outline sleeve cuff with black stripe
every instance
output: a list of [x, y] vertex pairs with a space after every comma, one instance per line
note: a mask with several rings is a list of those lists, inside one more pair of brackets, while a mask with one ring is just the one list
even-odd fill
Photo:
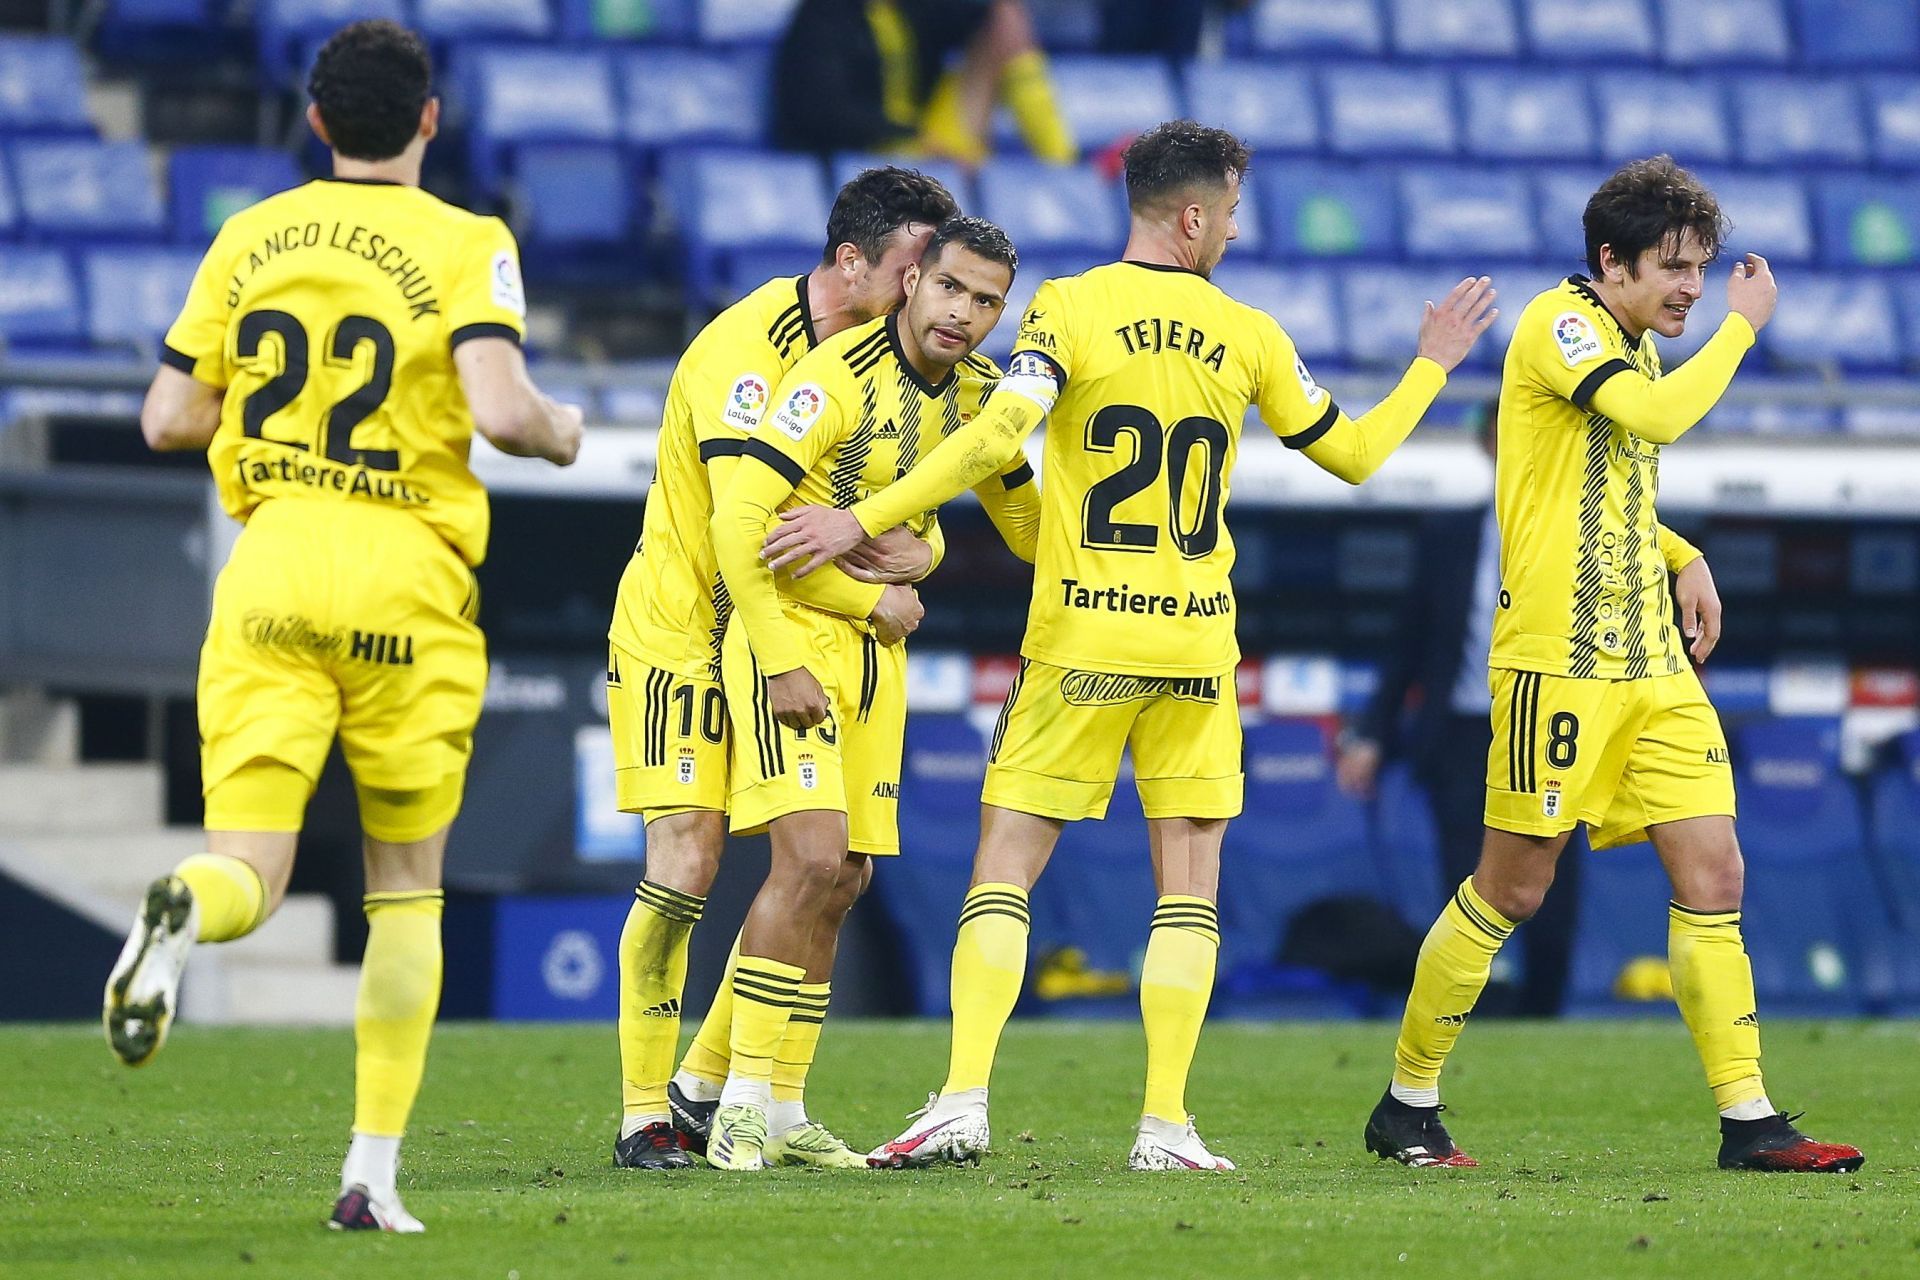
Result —
[[196, 358], [169, 345], [163, 345], [160, 352], [160, 362], [164, 365], [173, 368], [192, 376], [198, 364]]
[[1030, 463], [1023, 460], [1017, 468], [1002, 475], [1002, 482], [1004, 490], [1011, 491], [1033, 482], [1035, 474]]
[[745, 452], [746, 440], [716, 438], [700, 441], [698, 448], [698, 455], [702, 463], [708, 463], [718, 457], [739, 457]]
[[522, 342], [521, 334], [510, 325], [489, 322], [465, 325], [453, 330], [450, 336], [450, 348], [456, 348], [467, 341], [484, 338], [503, 338], [517, 346]]
[[1320, 418], [1311, 426], [1303, 431], [1282, 438], [1281, 443], [1289, 449], [1302, 450], [1312, 445], [1325, 436], [1340, 416], [1340, 411], [1336, 403], [1329, 397], [1327, 406]]
[[743, 455], [761, 460], [797, 487], [804, 479], [805, 471], [801, 464], [763, 440], [751, 439], [743, 442]]
[[1572, 404], [1577, 408], [1585, 410], [1592, 398], [1603, 384], [1618, 373], [1631, 370], [1632, 366], [1626, 360], [1616, 357], [1605, 362], [1587, 374], [1574, 389], [1569, 398]]

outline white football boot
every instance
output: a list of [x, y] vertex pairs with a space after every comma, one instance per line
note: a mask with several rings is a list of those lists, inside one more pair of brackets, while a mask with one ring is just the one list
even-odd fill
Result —
[[948, 1095], [930, 1094], [927, 1105], [908, 1118], [913, 1122], [899, 1137], [869, 1153], [866, 1164], [874, 1168], [921, 1168], [944, 1162], [977, 1164], [991, 1143], [985, 1088]]
[[1191, 1115], [1183, 1125], [1148, 1116], [1142, 1118], [1136, 1139], [1128, 1158], [1128, 1169], [1137, 1171], [1203, 1170], [1233, 1171], [1236, 1167], [1231, 1160], [1211, 1153], [1197, 1133]]
[[405, 1209], [396, 1191], [387, 1188], [375, 1193], [362, 1184], [343, 1187], [327, 1225], [329, 1229], [340, 1231], [374, 1230], [405, 1234], [425, 1233], [426, 1227]]
[[197, 936], [198, 908], [186, 883], [171, 874], [153, 881], [146, 891], [139, 913], [110, 975], [103, 999], [103, 1023], [111, 1050], [128, 1066], [142, 1066], [156, 1055], [164, 1043], [177, 1008], [179, 986], [189, 952]]

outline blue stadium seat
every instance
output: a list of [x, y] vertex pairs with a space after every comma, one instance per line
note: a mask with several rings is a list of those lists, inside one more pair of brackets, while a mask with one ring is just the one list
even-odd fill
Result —
[[380, 17], [405, 24], [408, 18], [405, 0], [260, 0], [254, 10], [259, 60], [263, 79], [275, 87], [304, 79], [308, 56], [317, 43], [351, 22]]
[[1920, 732], [1907, 733], [1891, 746], [1891, 759], [1872, 775], [1869, 794], [1871, 845], [1877, 874], [1898, 925], [1909, 934], [1920, 934]]
[[1780, 75], [1759, 77], [1741, 76], [1733, 79], [1734, 117], [1739, 123], [1741, 161], [1765, 168], [1797, 163], [1821, 167], [1865, 162], [1869, 150], [1858, 97], [1852, 85], [1842, 80]]
[[1236, 260], [1232, 251], [1211, 277], [1220, 288], [1234, 298], [1273, 316], [1293, 341], [1301, 357], [1310, 361], [1340, 361], [1346, 356], [1338, 293], [1332, 274], [1323, 268], [1279, 268]]
[[1815, 67], [1848, 67], [1881, 66], [1911, 68], [1920, 62], [1920, 9], [1910, 0], [1793, 0], [1801, 59]]
[[[1480, 343], [1502, 360], [1512, 340], [1523, 310], [1534, 297], [1558, 286], [1569, 275], [1577, 271], [1584, 272], [1584, 263], [1574, 257], [1560, 261], [1557, 266], [1538, 263], [1493, 265], [1482, 273], [1492, 275], [1500, 315]], [[1663, 357], [1667, 349], [1664, 343], [1661, 348]]]
[[460, 82], [465, 90], [470, 157], [474, 181], [484, 191], [497, 191], [506, 176], [503, 170], [506, 149], [517, 144], [559, 141], [616, 141], [620, 120], [611, 61], [603, 51], [497, 47], [476, 50], [459, 64]]
[[[897, 165], [918, 171], [940, 182], [954, 197], [964, 212], [974, 204], [973, 177], [965, 168], [955, 162], [934, 158], [905, 158], [876, 154], [842, 153], [834, 156], [829, 164], [830, 178], [836, 191], [864, 171], [872, 168]], [[1022, 274], [1025, 269], [1023, 256]]]
[[1574, 1016], [1636, 1014], [1674, 1016], [1674, 1004], [1669, 1000], [1627, 1003], [1614, 996], [1614, 985], [1629, 962], [1648, 957], [1664, 963], [1667, 957], [1668, 908], [1673, 890], [1653, 848], [1647, 843], [1590, 853], [1582, 869], [1566, 1012]]
[[776, 255], [794, 267], [816, 260], [831, 201], [819, 163], [808, 157], [764, 152], [728, 150], [669, 152], [663, 167], [664, 186], [678, 219], [684, 243], [689, 297], [710, 301], [717, 289], [736, 279], [733, 258], [746, 254]]
[[85, 331], [81, 297], [66, 255], [55, 248], [0, 246], [0, 279], [7, 283], [0, 291], [0, 337], [13, 346], [69, 346], [82, 340]]
[[1374, 0], [1256, 0], [1246, 24], [1245, 44], [1250, 50], [1269, 53], [1338, 53], [1363, 55], [1383, 53], [1386, 43], [1384, 23]]
[[[1540, 236], [1544, 257], [1550, 260], [1563, 275], [1587, 271], [1583, 218], [1584, 209], [1591, 196], [1609, 174], [1604, 168], [1545, 170], [1535, 177]], [[1512, 296], [1502, 288], [1502, 309], [1505, 313]]]
[[1427, 795], [1403, 763], [1394, 763], [1382, 771], [1372, 812], [1373, 843], [1388, 899], [1408, 925], [1423, 931], [1440, 910], [1455, 886], [1444, 884], [1439, 861], [1438, 836]]
[[1762, 334], [1762, 343], [1776, 361], [1797, 366], [1837, 367], [1848, 369], [1888, 369], [1899, 366], [1903, 356], [1894, 302], [1884, 280], [1868, 275], [1804, 275], [1796, 277], [1792, 291], [1783, 291], [1775, 315]]
[[170, 217], [173, 238], [183, 243], [205, 244], [230, 215], [266, 197], [300, 184], [305, 178], [291, 155], [280, 149], [233, 146], [176, 146], [169, 159]]
[[680, 41], [691, 39], [695, 32], [694, 0], [559, 0], [558, 29], [561, 39], [569, 43], [614, 42], [639, 40]]
[[[1155, 57], [1072, 55], [1051, 59], [1049, 71], [1060, 110], [1083, 155], [1091, 156], [1158, 123], [1184, 116], [1178, 89], [1168, 63]], [[1000, 135], [1009, 139], [1018, 136], [1000, 129]]]
[[1911, 364], [1920, 364], [1920, 276], [1912, 273], [1903, 273], [1892, 278], [1891, 285], [1902, 317], [1907, 360]]
[[1594, 155], [1593, 109], [1584, 77], [1578, 74], [1495, 71], [1484, 70], [1464, 75], [1464, 146], [1471, 155], [1497, 159], [1585, 160]]
[[763, 134], [766, 74], [759, 58], [668, 48], [645, 48], [622, 53], [617, 61], [619, 81], [624, 91], [623, 135], [628, 144], [644, 147], [686, 144], [756, 144]]
[[1732, 159], [1733, 143], [1721, 86], [1711, 78], [1687, 75], [1631, 72], [1599, 75], [1593, 80], [1601, 155], [1610, 160], [1625, 161], [1666, 152], [1687, 166]]
[[1089, 264], [1117, 255], [1125, 243], [1128, 226], [1119, 192], [1090, 166], [1062, 168], [1018, 157], [990, 161], [978, 174], [980, 212], [1005, 230], [1021, 253], [1086, 255]]
[[[1366, 265], [1349, 266], [1341, 272], [1341, 287], [1349, 357], [1355, 362], [1399, 370], [1413, 358], [1424, 301], [1439, 302], [1463, 278], [1479, 270], [1479, 265], [1458, 264], [1448, 267], [1395, 268]], [[1485, 341], [1477, 344], [1465, 363], [1471, 368], [1497, 367], [1504, 354]]]
[[1920, 77], [1904, 76], [1875, 77], [1867, 86], [1868, 108], [1873, 141], [1873, 159], [1879, 165], [1911, 169], [1920, 168]]
[[59, 37], [10, 35], [0, 37], [0, 129], [9, 132], [91, 132], [92, 126], [86, 109], [85, 78], [78, 52], [71, 41]]
[[147, 150], [141, 143], [46, 139], [16, 141], [10, 152], [27, 232], [44, 239], [79, 239], [108, 236], [141, 238], [159, 235], [165, 228], [165, 213]]
[[553, 32], [553, 16], [545, 0], [414, 0], [415, 24], [421, 34], [434, 41], [485, 39], [544, 39]]
[[1536, 57], [1557, 62], [1591, 61], [1615, 64], [1624, 61], [1652, 61], [1656, 55], [1658, 30], [1646, 0], [1521, 0], [1529, 46]]
[[799, 0], [697, 0], [696, 29], [701, 43], [764, 43], [778, 40]]
[[1099, 48], [1102, 36], [1102, 6], [1099, 0], [1048, 0], [1043, 4], [1032, 6], [1031, 11], [1038, 41], [1042, 48], [1052, 51], [1090, 51]]
[[[1147, 828], [1129, 766], [1118, 780], [1104, 820], [1067, 823], [1046, 872], [1032, 893], [1033, 941], [1036, 952], [1069, 945], [1083, 951], [1091, 968], [1108, 973], [1137, 974], [1139, 957], [1144, 953], [1157, 897], [1150, 856]], [[1138, 1016], [1136, 999], [1110, 1001], [1112, 1014]], [[1073, 1007], [1074, 1002], [1061, 1012], [1083, 1012]], [[1224, 944], [1221, 963], [1228, 963]]]
[[1405, 245], [1409, 257], [1425, 259], [1452, 258], [1531, 259], [1540, 252], [1531, 191], [1524, 175], [1517, 171], [1445, 166], [1408, 167], [1400, 175]]
[[1269, 255], [1276, 258], [1393, 257], [1399, 256], [1398, 199], [1391, 179], [1379, 170], [1305, 162], [1285, 162], [1256, 166], [1251, 173], [1264, 207]]
[[1312, 152], [1320, 141], [1317, 100], [1310, 74], [1302, 67], [1245, 59], [1233, 59], [1216, 62], [1197, 61], [1186, 66], [1184, 77], [1188, 108], [1193, 118], [1229, 130], [1260, 152], [1263, 160], [1272, 152]]
[[1747, 174], [1703, 173], [1702, 177], [1714, 191], [1724, 213], [1731, 219], [1733, 230], [1728, 252], [1758, 252], [1774, 263], [1804, 263], [1813, 259], [1815, 243], [1807, 196], [1800, 180], [1783, 175], [1765, 176]]
[[1784, 65], [1791, 59], [1792, 45], [1782, 0], [1661, 0], [1664, 59], [1674, 66], [1721, 65]]
[[1458, 58], [1463, 57], [1509, 58], [1520, 52], [1519, 34], [1510, 0], [1389, 0], [1394, 52], [1404, 57]]
[[1823, 177], [1814, 189], [1821, 261], [1827, 265], [1872, 267], [1911, 266], [1920, 261], [1920, 181], [1878, 176], [1836, 174]]
[[198, 250], [178, 248], [131, 248], [100, 247], [87, 249], [81, 258], [88, 314], [88, 336], [96, 346], [130, 346], [150, 355], [157, 352], [166, 331], [184, 304], [201, 256]]
[[1322, 72], [1327, 146], [1335, 153], [1358, 156], [1406, 156], [1451, 154], [1458, 148], [1451, 89], [1446, 74], [1437, 70], [1388, 65], [1331, 67]]
[[[515, 203], [524, 248], [537, 258], [542, 250], [570, 251], [587, 246], [617, 246], [634, 236], [634, 199], [628, 162], [616, 145], [596, 143], [535, 144], [518, 149], [513, 162]], [[593, 269], [599, 273], [617, 272], [619, 264], [638, 255], [596, 254]]]

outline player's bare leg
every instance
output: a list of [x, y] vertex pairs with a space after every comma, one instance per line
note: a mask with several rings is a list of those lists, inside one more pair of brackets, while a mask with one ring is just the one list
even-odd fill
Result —
[[1540, 837], [1487, 828], [1479, 865], [1438, 917], [1424, 941], [1396, 1047], [1392, 1083], [1368, 1119], [1364, 1139], [1369, 1151], [1411, 1166], [1474, 1167], [1478, 1163], [1459, 1149], [1439, 1117], [1439, 1075], [1488, 978], [1493, 958], [1517, 924], [1531, 917], [1544, 899], [1570, 832]]
[[1768, 1099], [1759, 1066], [1760, 1034], [1752, 976], [1739, 925], [1745, 871], [1731, 816], [1706, 816], [1653, 825], [1648, 832], [1672, 883], [1675, 895], [1669, 909], [1669, 960], [1676, 1001], [1697, 1047], [1720, 1115], [1721, 1141], [1718, 1162], [1722, 1168], [1774, 1171], [1844, 1172], [1860, 1168], [1865, 1157], [1853, 1146], [1817, 1142], [1800, 1133]]
[[947, 1082], [896, 1139], [871, 1152], [867, 1162], [874, 1167], [915, 1167], [948, 1161], [975, 1161], [988, 1149], [990, 1137], [987, 1109], [988, 1083], [999, 1040], [1023, 986], [1029, 934], [1028, 893], [1048, 862], [1062, 827], [1061, 821], [984, 804], [972, 883], [961, 910], [951, 973], [952, 1039]]

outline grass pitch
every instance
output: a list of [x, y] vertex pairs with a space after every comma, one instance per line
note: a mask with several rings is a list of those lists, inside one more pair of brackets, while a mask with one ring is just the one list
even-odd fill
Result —
[[[995, 1152], [980, 1168], [908, 1173], [635, 1174], [610, 1167], [618, 1075], [612, 1027], [451, 1025], [439, 1029], [402, 1171], [403, 1193], [430, 1233], [407, 1238], [325, 1232], [350, 1116], [351, 1033], [181, 1028], [154, 1065], [130, 1072], [111, 1060], [96, 1027], [0, 1028], [0, 1184], [10, 1195], [0, 1239], [0, 1277], [449, 1276], [525, 1280], [611, 1276], [1169, 1276], [1726, 1277], [1920, 1277], [1920, 1024], [1768, 1024], [1766, 1065], [1777, 1102], [1809, 1110], [1808, 1130], [1865, 1147], [1869, 1164], [1856, 1176], [1744, 1176], [1714, 1170], [1715, 1125], [1689, 1040], [1676, 1019], [1639, 1024], [1474, 1025], [1448, 1071], [1449, 1122], [1483, 1169], [1410, 1171], [1365, 1154], [1358, 1134], [1390, 1066], [1391, 1025], [1214, 1025], [1205, 1033], [1190, 1095], [1208, 1141], [1241, 1165], [1236, 1175], [1129, 1175], [1124, 1168], [1143, 1073], [1140, 1032], [1132, 1023], [1017, 1023], [1008, 1031], [995, 1081]], [[888, 1139], [944, 1072], [944, 1024], [830, 1022], [813, 1079], [811, 1109], [858, 1146]]]

